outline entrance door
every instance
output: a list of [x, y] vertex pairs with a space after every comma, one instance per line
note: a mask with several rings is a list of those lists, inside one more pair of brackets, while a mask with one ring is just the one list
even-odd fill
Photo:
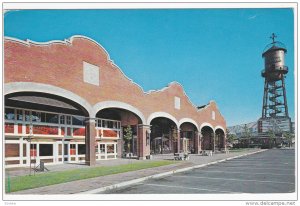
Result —
[[85, 152], [86, 154], [85, 147], [85, 143], [83, 142], [64, 142], [64, 163], [68, 163], [83, 162], [85, 161]]
[[134, 156], [137, 156], [137, 144], [138, 144], [137, 140], [137, 136], [135, 135], [133, 135], [132, 142], [132, 152]]
[[64, 142], [63, 145], [63, 161], [64, 163], [68, 163], [69, 161], [69, 142]]
[[182, 142], [181, 140], [182, 146], [182, 151], [185, 153], [189, 153], [190, 152], [189, 149], [189, 144], [190, 140], [187, 138], [182, 138]]
[[117, 157], [117, 143], [115, 142], [98, 142], [97, 145], [98, 148], [96, 148], [96, 156], [97, 160], [114, 159], [118, 158]]
[[178, 148], [178, 143], [176, 139], [174, 140], [173, 141], [173, 152], [175, 153], [179, 153]]
[[77, 155], [77, 150], [76, 143], [70, 142], [65, 142], [64, 145], [64, 162], [67, 163], [72, 163], [72, 162], [74, 163], [78, 161], [77, 157], [76, 153]]
[[107, 152], [106, 147], [107, 146], [103, 143], [98, 142], [97, 144], [98, 146], [96, 152], [96, 156], [97, 160], [101, 160], [106, 159], [106, 150]]

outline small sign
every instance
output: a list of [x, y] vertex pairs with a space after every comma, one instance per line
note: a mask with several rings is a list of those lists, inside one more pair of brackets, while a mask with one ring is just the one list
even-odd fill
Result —
[[84, 82], [89, 83], [94, 85], [99, 86], [99, 67], [88, 63], [87, 62], [83, 62], [83, 78]]
[[181, 105], [180, 104], [180, 98], [175, 96], [174, 99], [174, 105], [175, 109], [181, 110], [180, 109]]

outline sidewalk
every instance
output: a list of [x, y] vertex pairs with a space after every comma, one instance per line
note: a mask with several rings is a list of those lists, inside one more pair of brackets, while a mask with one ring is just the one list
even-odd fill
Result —
[[[160, 173], [171, 174], [174, 172], [187, 169], [191, 169], [195, 167], [199, 167], [204, 166], [207, 164], [212, 163], [230, 158], [255, 152], [264, 151], [257, 149], [252, 149], [248, 151], [238, 152], [234, 152], [227, 154], [217, 154], [210, 156], [191, 155], [189, 161], [176, 161], [176, 164], [135, 171], [93, 178], [81, 180], [43, 187], [32, 189], [15, 192], [10, 194], [65, 194], [69, 194], [82, 193], [87, 192], [92, 190], [96, 190], [99, 188], [112, 187], [112, 185], [117, 185], [123, 182], [132, 181], [136, 179], [141, 179], [136, 181], [142, 181], [143, 178], [147, 178], [153, 176], [159, 176]], [[96, 164], [101, 165], [106, 165], [126, 164], [130, 163], [128, 159], [118, 159], [118, 160], [99, 162]], [[77, 167], [75, 168], [86, 167], [85, 165], [68, 165], [67, 167], [63, 167], [63, 165], [55, 166], [51, 166], [55, 171], [59, 171]], [[173, 159], [173, 155], [156, 155], [153, 160], [144, 160], [147, 161], [152, 161], [166, 159]], [[20, 174], [21, 168], [19, 172], [15, 172], [15, 175]], [[129, 160], [132, 162], [139, 161], [137, 160]]]
[[[47, 169], [51, 170], [49, 171], [52, 172], [63, 171], [67, 170], [76, 169], [89, 168], [89, 166], [85, 165], [84, 161], [83, 163], [70, 163], [51, 165], [46, 165]], [[140, 160], [132, 159], [114, 159], [107, 161], [108, 160], [96, 161], [96, 167], [103, 166], [114, 166], [118, 165], [129, 164], [137, 162], [141, 162]], [[30, 171], [30, 168], [28, 167], [22, 167], [18, 168], [9, 168], [5, 170], [6, 175], [8, 174], [11, 176], [9, 177], [22, 176], [29, 175]], [[32, 173], [33, 175], [33, 170]]]

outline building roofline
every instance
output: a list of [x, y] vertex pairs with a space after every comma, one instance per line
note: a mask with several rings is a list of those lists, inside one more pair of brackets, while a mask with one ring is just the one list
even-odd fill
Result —
[[[61, 40], [54, 40], [43, 42], [37, 42], [29, 39], [23, 40], [17, 38], [6, 36], [5, 35], [4, 40], [11, 41], [13, 41], [24, 45], [30, 47], [30, 45], [45, 46], [49, 46], [53, 44], [73, 45], [72, 44], [75, 38], [82, 38], [87, 40], [93, 43], [98, 46], [101, 50], [103, 50], [106, 56], [107, 56], [107, 60], [122, 73], [124, 77], [139, 88], [144, 95], [150, 95], [154, 93], [162, 92], [168, 89], [173, 85], [179, 85], [182, 89], [184, 95], [187, 99], [190, 104], [194, 107], [197, 112], [201, 112], [201, 111], [206, 109], [212, 102], [216, 102], [212, 99], [204, 108], [198, 109], [198, 107], [191, 101], [189, 97], [186, 93], [182, 84], [176, 81], [173, 81], [169, 83], [164, 87], [160, 89], [145, 91], [144, 90], [142, 86], [135, 82], [125, 74], [121, 68], [112, 61], [109, 55], [109, 54], [103, 46], [95, 40], [89, 37], [82, 35], [73, 35], [67, 39]], [[224, 118], [222, 114], [221, 116]]]

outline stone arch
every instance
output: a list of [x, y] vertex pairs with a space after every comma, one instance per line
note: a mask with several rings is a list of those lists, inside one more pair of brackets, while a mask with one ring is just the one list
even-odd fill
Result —
[[4, 86], [4, 95], [20, 92], [33, 92], [46, 93], [59, 96], [71, 100], [75, 102], [85, 109], [91, 118], [92, 110], [92, 106], [82, 97], [68, 90], [55, 86], [47, 84], [30, 82], [13, 82], [11, 83], [6, 83]]
[[205, 122], [201, 124], [199, 130], [200, 131], [201, 131], [203, 127], [208, 126], [209, 127], [214, 131], [215, 131], [214, 128], [210, 123]]
[[218, 150], [224, 149], [226, 146], [226, 134], [224, 128], [218, 125], [218, 126], [215, 127], [215, 132], [214, 130], [215, 136], [215, 148]]
[[197, 129], [199, 132], [199, 126], [197, 122], [190, 118], [183, 118], [181, 119], [180, 119], [179, 123], [178, 123], [180, 128], [181, 124], [189, 122], [187, 123], [189, 123], [193, 124]]
[[177, 128], [179, 128], [179, 123], [175, 117], [168, 113], [164, 112], [155, 112], [151, 114], [150, 114], [147, 120], [147, 124], [150, 125], [151, 121], [155, 118], [159, 117], [163, 117], [167, 118], [171, 120], [176, 124]]
[[147, 120], [147, 125], [151, 125], [150, 142], [150, 150], [152, 154], [169, 154], [180, 151], [180, 137], [179, 124], [176, 118], [170, 114], [165, 112], [153, 112], [155, 113], [150, 114]]
[[226, 134], [226, 130], [221, 126], [217, 125], [219, 126], [216, 126], [214, 129], [214, 133], [217, 129], [221, 129], [224, 133], [225, 134]]
[[183, 151], [186, 152], [194, 154], [198, 154], [199, 152], [199, 126], [197, 123], [197, 122], [190, 118], [181, 118], [179, 122], [180, 135], [181, 141], [181, 146], [180, 146]]
[[140, 110], [133, 106], [129, 104], [123, 102], [115, 101], [102, 101], [104, 102], [99, 102], [93, 106], [92, 115], [92, 117], [95, 117], [98, 111], [103, 110], [101, 109], [114, 108], [124, 109], [129, 111], [135, 114], [141, 119], [143, 125], [144, 124], [146, 123], [145, 118], [143, 114]]
[[200, 125], [200, 129], [199, 131], [201, 134], [201, 149], [204, 150], [213, 150], [214, 152], [214, 138], [215, 134], [214, 127], [209, 123], [205, 122]]

